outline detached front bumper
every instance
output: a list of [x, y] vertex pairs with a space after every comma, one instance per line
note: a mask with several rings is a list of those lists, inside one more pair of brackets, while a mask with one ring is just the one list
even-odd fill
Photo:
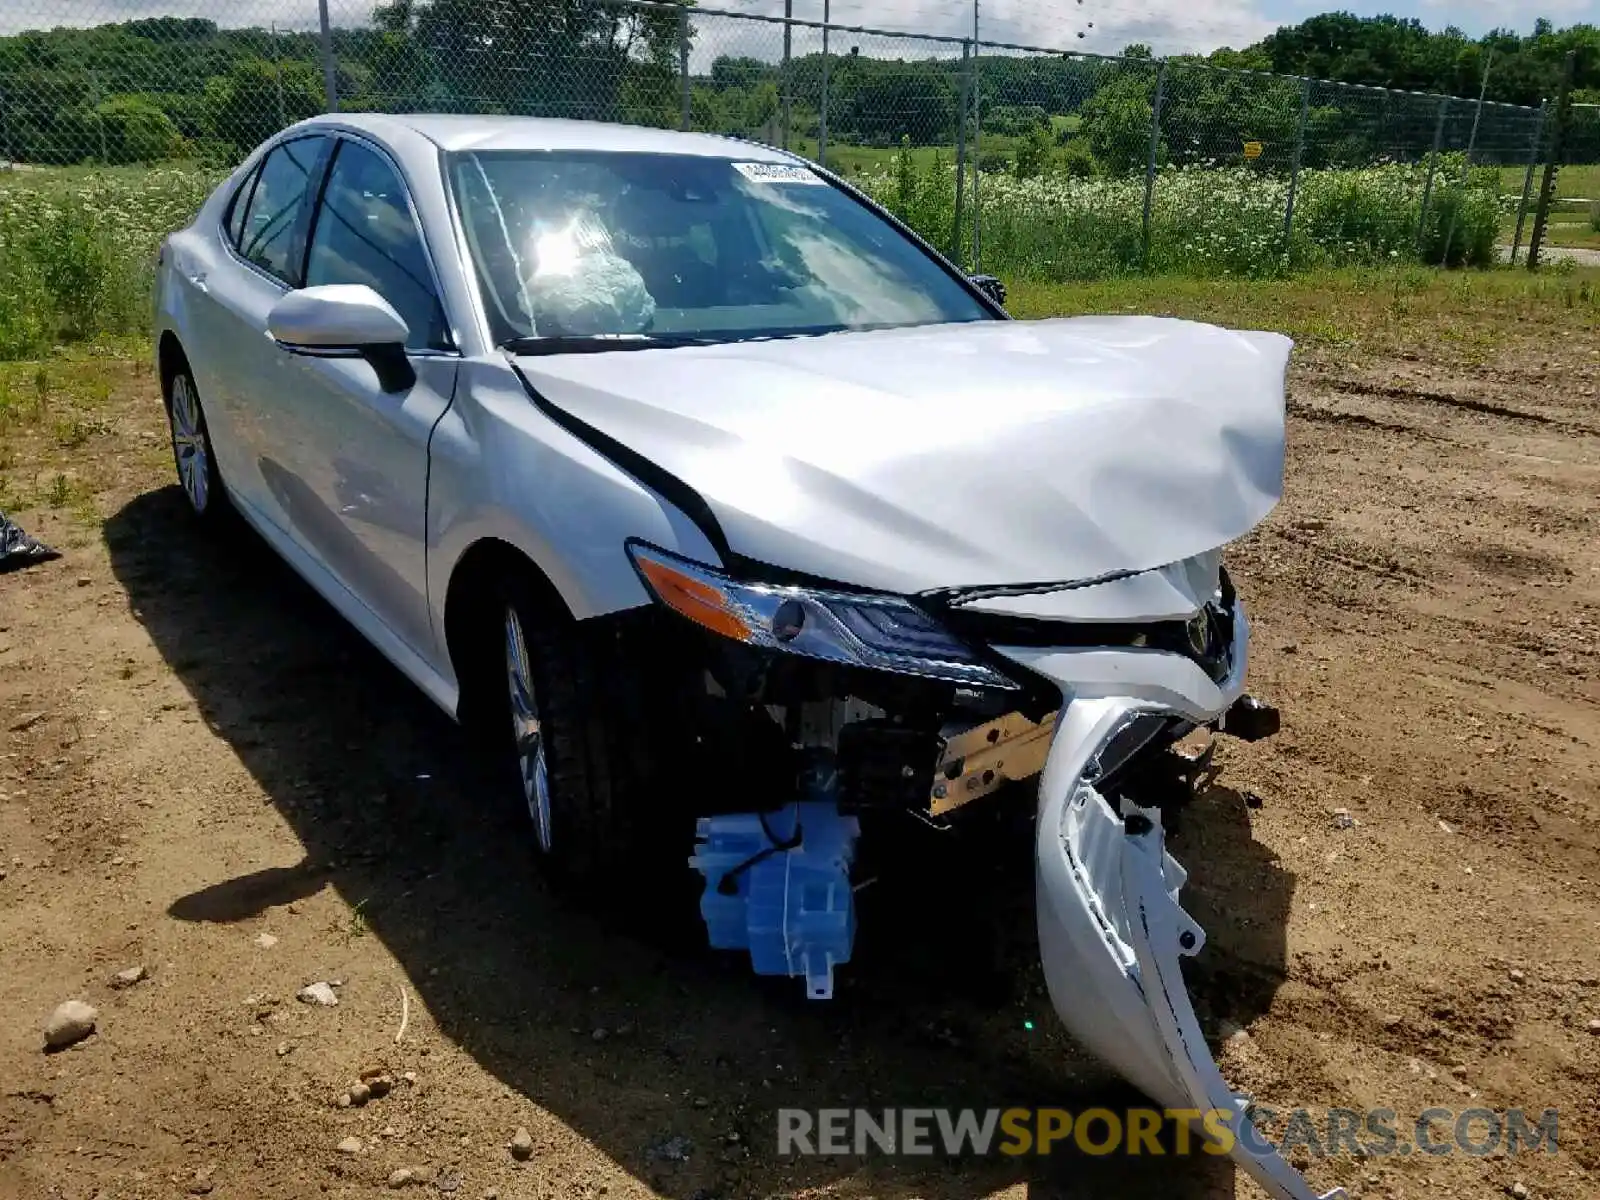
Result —
[[[998, 652], [1057, 682], [1067, 700], [1061, 710], [1040, 783], [1036, 855], [1037, 920], [1043, 967], [1053, 1003], [1066, 1026], [1083, 1045], [1165, 1108], [1191, 1111], [1197, 1128], [1207, 1112], [1214, 1130], [1225, 1130], [1230, 1155], [1276, 1200], [1319, 1200], [1306, 1181], [1250, 1127], [1244, 1098], [1231, 1092], [1208, 1050], [1182, 979], [1180, 960], [1203, 949], [1205, 933], [1178, 902], [1187, 871], [1166, 851], [1160, 812], [1119, 798], [1113, 785], [1099, 791], [1112, 769], [1102, 759], [1138, 722], [1152, 715], [1208, 725], [1221, 719], [1242, 695], [1248, 648], [1248, 624], [1241, 606], [1236, 613], [1230, 670], [1219, 682], [1182, 655], [1138, 649], [1048, 649], [996, 647]], [[1336, 1188], [1319, 1199], [1342, 1200], [1344, 1191]]]

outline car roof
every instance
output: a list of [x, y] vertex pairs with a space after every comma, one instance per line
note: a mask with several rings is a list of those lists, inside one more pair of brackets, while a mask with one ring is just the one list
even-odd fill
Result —
[[328, 125], [366, 132], [383, 140], [394, 140], [397, 133], [407, 132], [427, 139], [446, 151], [486, 150], [588, 150], [671, 154], [772, 162], [797, 162], [794, 155], [760, 144], [725, 136], [592, 121], [519, 116], [420, 113], [410, 114], [340, 113], [312, 119], [302, 125]]

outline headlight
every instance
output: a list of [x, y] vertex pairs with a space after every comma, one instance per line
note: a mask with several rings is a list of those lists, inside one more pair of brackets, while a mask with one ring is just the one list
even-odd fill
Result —
[[1018, 684], [984, 663], [966, 646], [915, 606], [896, 596], [840, 593], [737, 581], [704, 565], [637, 543], [628, 546], [634, 566], [657, 601], [711, 632], [749, 645], [821, 660], [973, 686], [1016, 689]]

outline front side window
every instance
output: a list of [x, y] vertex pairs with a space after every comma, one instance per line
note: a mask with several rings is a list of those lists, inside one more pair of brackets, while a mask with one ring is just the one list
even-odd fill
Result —
[[286, 283], [297, 284], [293, 250], [297, 221], [306, 198], [307, 188], [324, 139], [316, 136], [293, 139], [274, 148], [265, 158], [239, 229], [237, 248], [241, 256]]
[[996, 318], [961, 283], [883, 218], [806, 167], [671, 154], [558, 151], [494, 151], [455, 153], [448, 162], [449, 177], [497, 343], [532, 338], [645, 334], [719, 341]]
[[409, 349], [450, 349], [450, 338], [418, 228], [404, 186], [394, 167], [382, 156], [360, 143], [346, 140], [340, 144], [310, 236], [305, 285], [364, 283], [386, 299], [409, 325]]

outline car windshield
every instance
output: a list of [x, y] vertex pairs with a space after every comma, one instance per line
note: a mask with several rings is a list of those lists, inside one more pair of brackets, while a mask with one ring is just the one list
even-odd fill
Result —
[[846, 330], [996, 319], [957, 278], [883, 218], [806, 166], [675, 154], [559, 151], [495, 151], [452, 154], [447, 168], [497, 345], [548, 338], [546, 345], [567, 347], [575, 340], [621, 338], [652, 345], [818, 334]]

